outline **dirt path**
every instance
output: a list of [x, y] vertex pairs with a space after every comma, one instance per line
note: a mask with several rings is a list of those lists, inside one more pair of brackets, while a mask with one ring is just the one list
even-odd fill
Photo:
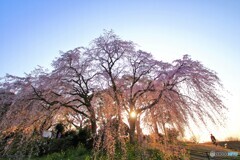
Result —
[[217, 147], [211, 144], [188, 144], [188, 149], [190, 153], [190, 159], [193, 160], [240, 160], [240, 152], [238, 152], [238, 156], [210, 156], [214, 154], [214, 153], [217, 154], [225, 154], [225, 155], [229, 152], [237, 152], [229, 149], [226, 149], [220, 146], [217, 146]]

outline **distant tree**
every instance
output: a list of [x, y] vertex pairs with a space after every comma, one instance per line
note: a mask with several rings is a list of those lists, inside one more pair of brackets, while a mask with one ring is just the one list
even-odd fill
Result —
[[225, 138], [225, 141], [239, 141], [239, 137], [235, 137], [232, 136]]

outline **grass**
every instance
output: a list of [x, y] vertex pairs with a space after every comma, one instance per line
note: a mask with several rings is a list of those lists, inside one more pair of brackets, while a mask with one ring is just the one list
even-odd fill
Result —
[[91, 158], [91, 152], [85, 148], [81, 145], [76, 148], [71, 148], [64, 151], [56, 152], [39, 157], [27, 156], [22, 157], [18, 156], [10, 156], [6, 158], [0, 158], [0, 160], [90, 160]]
[[[238, 141], [226, 141], [228, 142], [222, 141], [224, 142], [218, 142], [219, 145], [217, 147], [210, 143], [201, 143], [197, 144], [191, 143], [185, 143], [180, 146], [185, 147], [190, 155], [186, 154], [185, 157], [181, 157], [180, 159], [185, 160], [189, 159], [190, 156], [190, 160], [204, 160], [208, 159], [208, 156], [211, 151], [222, 152], [228, 152], [235, 151], [239, 152], [239, 156], [237, 157], [232, 157], [228, 156], [222, 157], [216, 157], [210, 158], [215, 160], [220, 159], [230, 160], [231, 159], [240, 160], [240, 142]], [[58, 152], [53, 153], [39, 157], [31, 158], [24, 158], [22, 159], [39, 160], [91, 160], [92, 158], [92, 152], [81, 145], [76, 148], [71, 148], [64, 151]], [[168, 153], [169, 152], [160, 152], [161, 149], [157, 146], [149, 146], [152, 144], [148, 144], [148, 147], [144, 147], [144, 148], [136, 145], [132, 145], [128, 144], [126, 150], [127, 148], [127, 152], [126, 159], [129, 160], [159, 160], [164, 159], [164, 154]], [[108, 159], [106, 155], [102, 154], [99, 157], [100, 160], [106, 160]], [[113, 159], [118, 159], [122, 156], [120, 152], [117, 152], [115, 158]], [[228, 148], [227, 149], [223, 147], [225, 143], [228, 143]], [[1, 160], [8, 160], [5, 158], [6, 159], [0, 158], [0, 159]], [[173, 152], [171, 152], [168, 154], [173, 154]], [[18, 159], [21, 160], [20, 156]]]
[[31, 159], [33, 160], [78, 160], [76, 159], [83, 160], [90, 160], [90, 155], [91, 155], [90, 151], [89, 151], [85, 148], [82, 146], [78, 146], [80, 147], [74, 148], [76, 149], [72, 148], [65, 151], [57, 152], [40, 157], [34, 158]]
[[[81, 146], [80, 146], [76, 149], [69, 149], [65, 151], [57, 152], [40, 157], [32, 158], [30, 159], [33, 160], [91, 160], [93, 156], [92, 152], [88, 150]], [[158, 149], [150, 148], [144, 148], [137, 145], [135, 145], [127, 144], [126, 149], [127, 153], [126, 154], [126, 159], [129, 160], [163, 160], [163, 155]], [[97, 156], [99, 160], [107, 160], [109, 159], [105, 153], [103, 152], [102, 152]], [[123, 158], [123, 154], [119, 151], [116, 151], [114, 158], [115, 159], [121, 159]]]

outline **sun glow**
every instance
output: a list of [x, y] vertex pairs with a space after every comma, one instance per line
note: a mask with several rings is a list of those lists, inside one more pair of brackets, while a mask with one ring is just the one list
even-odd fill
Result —
[[137, 115], [135, 111], [131, 111], [130, 116], [132, 118], [136, 118]]

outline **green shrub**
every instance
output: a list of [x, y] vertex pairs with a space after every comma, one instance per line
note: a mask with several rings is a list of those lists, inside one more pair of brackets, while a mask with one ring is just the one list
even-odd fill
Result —
[[46, 160], [64, 160], [65, 158], [65, 153], [63, 152], [55, 152], [57, 153], [53, 153], [49, 155], [47, 155]]
[[93, 139], [91, 138], [91, 134], [89, 129], [86, 127], [85, 128], [79, 129], [78, 135], [78, 139], [80, 143], [84, 144], [85, 147], [89, 149], [92, 149], [93, 145]]
[[[68, 149], [77, 147], [78, 145], [78, 140], [76, 143], [75, 137], [69, 136], [64, 138], [56, 139], [50, 139], [39, 137], [33, 137], [29, 139], [27, 139], [23, 136], [21, 134], [17, 134], [11, 139], [11, 143], [6, 147], [7, 143], [2, 140], [1, 145], [1, 146], [5, 146], [1, 148], [1, 152], [0, 150], [1, 155], [11, 156], [24, 157], [42, 156], [51, 153], [64, 151]], [[8, 148], [4, 150], [4, 148]]]
[[38, 160], [79, 160], [77, 159], [82, 160], [89, 160], [91, 159], [90, 152], [87, 150], [86, 149], [83, 145], [79, 145], [77, 148], [67, 149], [69, 150], [58, 152], [52, 153], [42, 157], [35, 159]]
[[147, 149], [147, 158], [146, 156], [147, 159], [156, 160], [162, 160], [163, 158], [163, 153], [162, 153], [157, 149]]
[[145, 146], [142, 147], [141, 145], [137, 144], [127, 144], [127, 159], [130, 160], [150, 160], [148, 159], [155, 160], [162, 160], [163, 158], [162, 154], [159, 150], [155, 149], [148, 148]]

